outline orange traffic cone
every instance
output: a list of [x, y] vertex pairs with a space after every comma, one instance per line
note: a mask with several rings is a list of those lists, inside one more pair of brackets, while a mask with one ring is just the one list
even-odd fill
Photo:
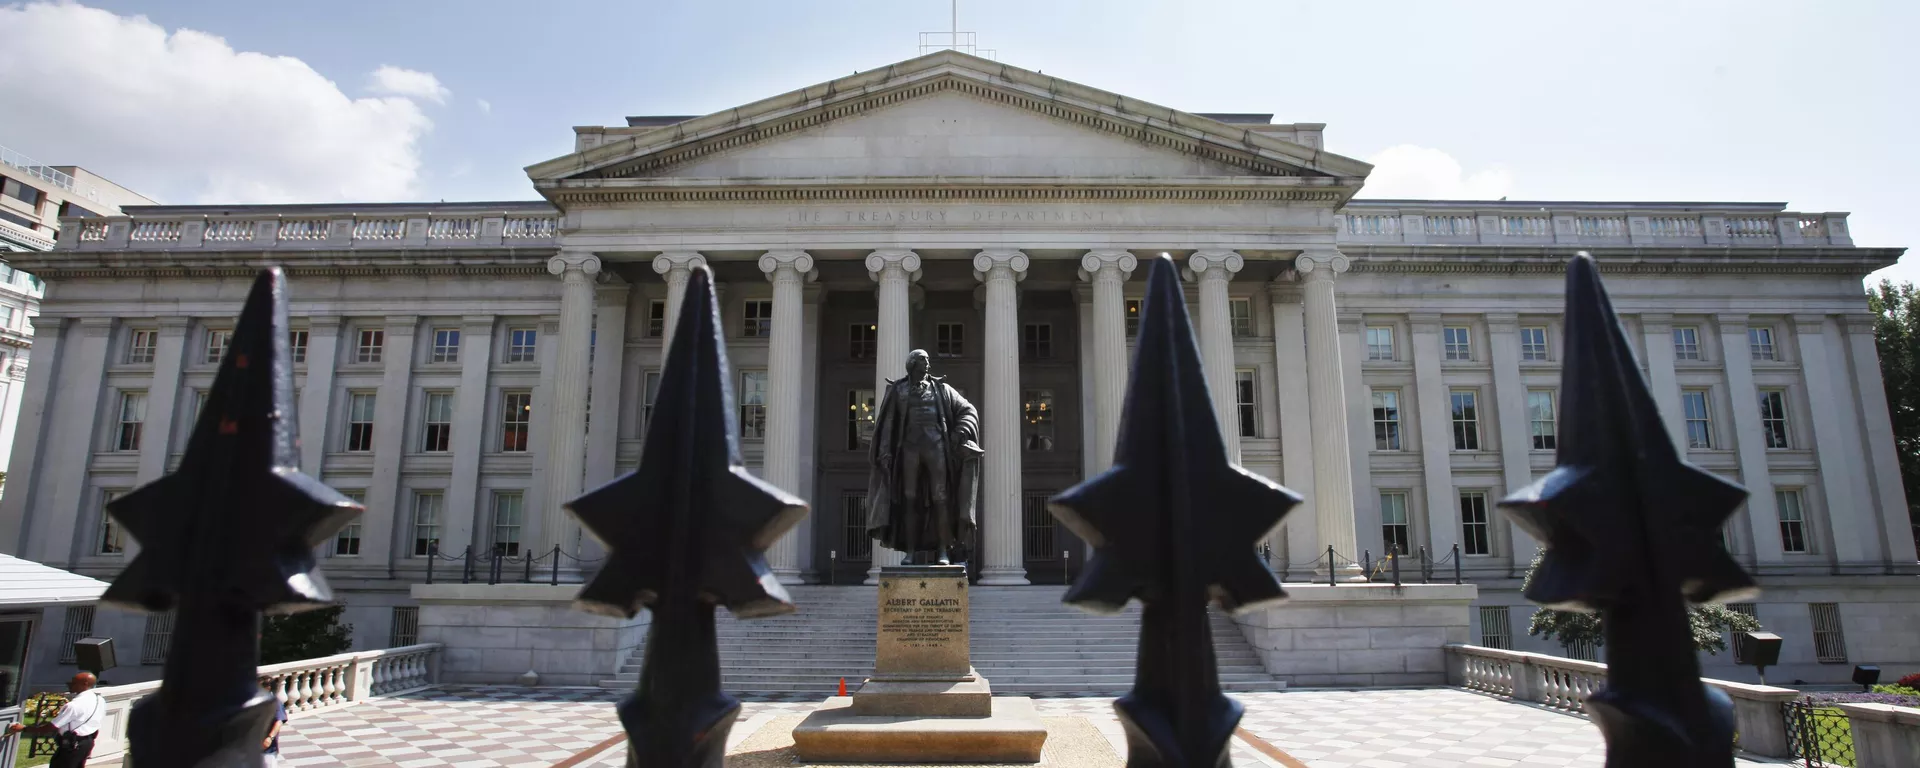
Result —
[[844, 677], [839, 679], [838, 692], [839, 696], [844, 697], [848, 695], [847, 692], [846, 682]]

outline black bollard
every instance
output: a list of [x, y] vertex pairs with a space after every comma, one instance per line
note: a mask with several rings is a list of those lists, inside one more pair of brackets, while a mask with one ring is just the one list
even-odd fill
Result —
[[1454, 569], [1454, 584], [1459, 585], [1463, 583], [1462, 574], [1462, 567], [1460, 547], [1456, 542], [1453, 546], [1452, 558]]
[[426, 564], [425, 583], [430, 584], [434, 583], [435, 562], [437, 559], [437, 541], [430, 540], [427, 547]]
[[1391, 560], [1392, 582], [1394, 586], [1398, 587], [1402, 585], [1401, 574], [1401, 556], [1398, 548], [1396, 547], [1390, 557]]

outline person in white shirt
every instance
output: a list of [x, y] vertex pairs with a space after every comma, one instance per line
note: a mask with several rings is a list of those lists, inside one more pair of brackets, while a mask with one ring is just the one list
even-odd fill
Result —
[[[72, 694], [66, 704], [49, 722], [34, 726], [34, 730], [53, 730], [58, 748], [48, 764], [48, 768], [82, 768], [89, 757], [99, 730], [104, 723], [107, 708], [103, 697], [92, 690], [97, 681], [95, 675], [81, 671], [71, 679], [68, 690]], [[10, 732], [17, 733], [26, 729], [21, 723], [14, 723], [9, 728]]]

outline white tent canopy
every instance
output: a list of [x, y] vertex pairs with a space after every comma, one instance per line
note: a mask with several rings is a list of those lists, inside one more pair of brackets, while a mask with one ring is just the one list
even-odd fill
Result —
[[0, 553], [0, 608], [45, 606], [97, 602], [108, 586], [106, 582]]

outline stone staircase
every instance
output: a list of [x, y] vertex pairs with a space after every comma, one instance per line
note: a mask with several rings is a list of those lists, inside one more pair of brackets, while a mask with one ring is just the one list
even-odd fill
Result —
[[[1138, 604], [1116, 616], [1094, 616], [1060, 603], [1064, 587], [978, 587], [971, 590], [971, 661], [998, 694], [1075, 693], [1119, 694], [1131, 687], [1139, 623]], [[875, 650], [876, 588], [809, 586], [789, 587], [801, 611], [794, 615], [740, 622], [721, 610], [717, 623], [724, 689], [734, 693], [797, 693], [830, 695], [844, 676], [852, 690], [871, 674]], [[1216, 612], [1211, 617], [1222, 687], [1229, 691], [1277, 690], [1285, 685], [1265, 672], [1256, 653], [1230, 618]], [[603, 687], [630, 688], [636, 684], [644, 650], [640, 648]]]

